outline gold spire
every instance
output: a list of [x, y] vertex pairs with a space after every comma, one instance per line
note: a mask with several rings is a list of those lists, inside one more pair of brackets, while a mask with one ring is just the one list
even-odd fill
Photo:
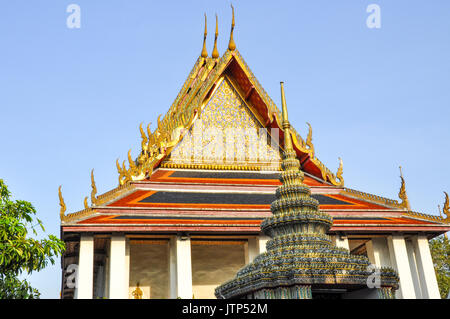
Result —
[[61, 188], [61, 184], [58, 189], [59, 200], [60, 208], [60, 216], [61, 220], [63, 220], [65, 216], [66, 206], [62, 195]]
[[91, 201], [92, 205], [96, 205], [97, 201], [96, 194], [97, 194], [97, 190], [94, 178], [94, 169], [92, 169], [91, 172], [91, 189], [92, 187], [91, 194]]
[[230, 51], [234, 51], [236, 49], [236, 45], [233, 38], [233, 32], [235, 25], [234, 8], [232, 4], [231, 3], [232, 13], [232, 22], [231, 29], [230, 38], [228, 46], [228, 48]]
[[401, 203], [403, 207], [409, 210], [411, 210], [411, 209], [407, 195], [406, 191], [405, 182], [402, 172], [402, 167], [400, 166], [399, 165], [401, 182], [401, 187], [398, 195], [399, 197], [402, 201], [402, 203]]
[[218, 29], [218, 18], [216, 13], [216, 24], [215, 35], [214, 46], [212, 54], [212, 58], [216, 59], [219, 58], [219, 53], [217, 47]]
[[284, 82], [280, 82], [281, 89], [282, 109], [282, 125], [284, 132], [284, 138], [285, 152], [289, 150], [289, 151], [293, 150], [292, 142], [290, 134], [290, 124], [288, 119], [288, 115], [285, 97], [284, 88]]
[[203, 58], [207, 58], [208, 55], [206, 47], [207, 30], [207, 17], [205, 12], [205, 22], [204, 35], [203, 46], [201, 54], [202, 59]]

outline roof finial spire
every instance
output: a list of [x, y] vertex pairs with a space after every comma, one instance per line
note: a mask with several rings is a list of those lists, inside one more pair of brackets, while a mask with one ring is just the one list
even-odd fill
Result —
[[207, 58], [208, 55], [206, 47], [207, 29], [207, 17], [205, 12], [204, 17], [205, 15], [205, 21], [204, 34], [203, 47], [201, 53], [201, 57], [203, 58]]
[[288, 119], [288, 115], [285, 97], [284, 88], [284, 82], [280, 82], [281, 89], [282, 109], [282, 125], [284, 132], [285, 138], [284, 136], [285, 151], [292, 150], [292, 142], [290, 134], [290, 124]]
[[61, 186], [59, 186], [58, 191], [59, 200], [60, 208], [60, 216], [61, 220], [64, 220], [65, 217], [66, 205], [63, 198], [61, 190]]
[[236, 49], [236, 45], [233, 38], [233, 32], [235, 25], [234, 8], [232, 4], [231, 3], [232, 13], [232, 22], [231, 29], [230, 38], [228, 46], [228, 48], [230, 51], [234, 51]]
[[445, 220], [446, 220], [450, 221], [450, 201], [448, 193], [444, 191], [445, 196], [445, 200], [443, 208], [443, 212], [446, 216]]
[[214, 46], [212, 54], [212, 58], [216, 59], [219, 58], [219, 53], [217, 47], [218, 29], [218, 18], [216, 13], [216, 24], [215, 35]]
[[92, 169], [91, 172], [91, 189], [92, 187], [91, 194], [91, 201], [92, 205], [96, 205], [98, 201], [97, 200], [96, 193], [97, 195], [97, 190], [95, 181], [94, 176], [94, 169]]
[[405, 182], [402, 172], [402, 167], [400, 166], [399, 165], [401, 182], [401, 187], [398, 195], [399, 197], [402, 201], [402, 203], [401, 203], [403, 207], [409, 210], [411, 210], [411, 209], [407, 195], [406, 191]]

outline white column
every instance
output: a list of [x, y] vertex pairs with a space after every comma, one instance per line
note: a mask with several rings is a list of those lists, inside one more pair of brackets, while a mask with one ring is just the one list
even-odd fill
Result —
[[266, 251], [266, 244], [269, 239], [270, 241], [270, 237], [264, 235], [260, 235], [258, 239], [258, 244], [259, 254], [260, 254]]
[[413, 282], [405, 241], [403, 236], [399, 235], [388, 236], [388, 243], [392, 266], [397, 270], [400, 280], [398, 293], [398, 297], [404, 299], [415, 299], [416, 297]]
[[334, 236], [333, 237], [333, 242], [336, 247], [346, 248], [346, 249], [350, 250], [349, 245], [348, 239], [346, 236], [336, 235]]
[[129, 289], [130, 271], [130, 242], [129, 238], [126, 238], [125, 255], [125, 286], [127, 297], [128, 299], [129, 297]]
[[418, 299], [422, 298], [421, 288], [421, 284], [419, 280], [418, 270], [417, 267], [415, 254], [412, 243], [411, 241], [407, 240], [406, 245], [409, 262], [411, 272], [415, 291], [416, 298]]
[[374, 265], [379, 268], [384, 267], [392, 267], [390, 260], [388, 245], [386, 238], [376, 237], [366, 242], [366, 249], [368, 257], [370, 261]]
[[436, 277], [432, 259], [429, 247], [428, 239], [423, 235], [413, 237], [412, 242], [416, 256], [417, 265], [422, 291], [422, 298], [433, 299], [441, 299], [440, 295]]
[[126, 281], [128, 275], [126, 273], [126, 239], [124, 235], [112, 235], [110, 245], [110, 263], [109, 267], [110, 273], [109, 280], [110, 278], [109, 287], [109, 299], [128, 299], [128, 289]]
[[93, 299], [93, 280], [94, 252], [94, 239], [93, 235], [87, 234], [82, 234], [80, 239], [79, 256], [78, 270], [77, 275], [75, 299]]
[[246, 264], [247, 264], [253, 261], [255, 257], [259, 255], [260, 251], [259, 238], [255, 237], [249, 237], [248, 240], [248, 242], [245, 247], [246, 249]]
[[172, 238], [170, 244], [171, 245], [170, 252], [170, 284], [171, 298], [192, 299], [193, 295], [192, 284], [192, 272], [191, 249], [191, 242], [189, 236], [177, 236], [176, 238]]

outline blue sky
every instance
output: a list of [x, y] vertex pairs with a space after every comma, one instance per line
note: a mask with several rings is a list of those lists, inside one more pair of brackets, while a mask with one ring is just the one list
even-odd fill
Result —
[[[83, 209], [83, 197], [90, 195], [90, 170], [94, 168], [99, 194], [117, 186], [116, 158], [124, 160], [130, 147], [134, 157], [140, 148], [139, 123], [156, 123], [157, 115], [166, 113], [201, 51], [203, 35], [203, 13], [208, 15], [208, 52], [212, 51], [215, 12], [219, 17], [219, 50], [222, 55], [227, 46], [231, 17], [230, 1], [86, 1], [24, 1], [1, 1], [0, 8], [0, 121], [2, 135], [0, 153], [0, 178], [4, 179], [16, 199], [28, 200], [34, 204], [49, 234], [59, 234], [59, 206], [57, 190], [60, 183], [69, 212]], [[334, 172], [338, 166], [338, 157], [343, 157], [345, 182], [348, 187], [396, 199], [400, 184], [398, 165], [402, 165], [412, 210], [437, 215], [437, 204], [443, 205], [443, 190], [450, 191], [449, 149], [450, 129], [450, 2], [445, 0], [425, 1], [404, 0], [390, 1], [373, 0], [257, 1], [234, 1], [236, 17], [235, 41], [239, 50], [261, 84], [276, 103], [280, 104], [279, 82], [284, 81], [291, 124], [305, 137], [307, 133], [306, 121], [312, 124], [316, 156]], [[31, 276], [31, 281], [41, 292], [43, 298], [59, 298], [61, 272], [59, 264]], [[81, 7], [81, 29], [70, 29], [66, 27], [67, 7], [72, 2]], [[381, 11], [381, 29], [369, 29], [366, 24], [368, 4], [379, 4]]]

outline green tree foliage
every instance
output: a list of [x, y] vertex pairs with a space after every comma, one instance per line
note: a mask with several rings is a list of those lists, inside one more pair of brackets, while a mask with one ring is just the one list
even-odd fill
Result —
[[40, 294], [37, 289], [32, 288], [26, 280], [21, 280], [17, 277], [24, 272], [30, 273], [44, 269], [49, 263], [54, 264], [56, 258], [64, 252], [65, 248], [64, 242], [60, 240], [54, 235], [50, 235], [46, 238], [38, 240], [29, 236], [30, 230], [37, 237], [37, 227], [44, 231], [44, 227], [41, 221], [35, 217], [36, 211], [31, 203], [21, 200], [11, 201], [11, 194], [3, 180], [0, 178], [0, 299], [27, 298], [39, 298]]
[[450, 242], [448, 238], [442, 235], [430, 241], [430, 248], [435, 270], [439, 287], [441, 297], [446, 299], [449, 293], [450, 285]]

